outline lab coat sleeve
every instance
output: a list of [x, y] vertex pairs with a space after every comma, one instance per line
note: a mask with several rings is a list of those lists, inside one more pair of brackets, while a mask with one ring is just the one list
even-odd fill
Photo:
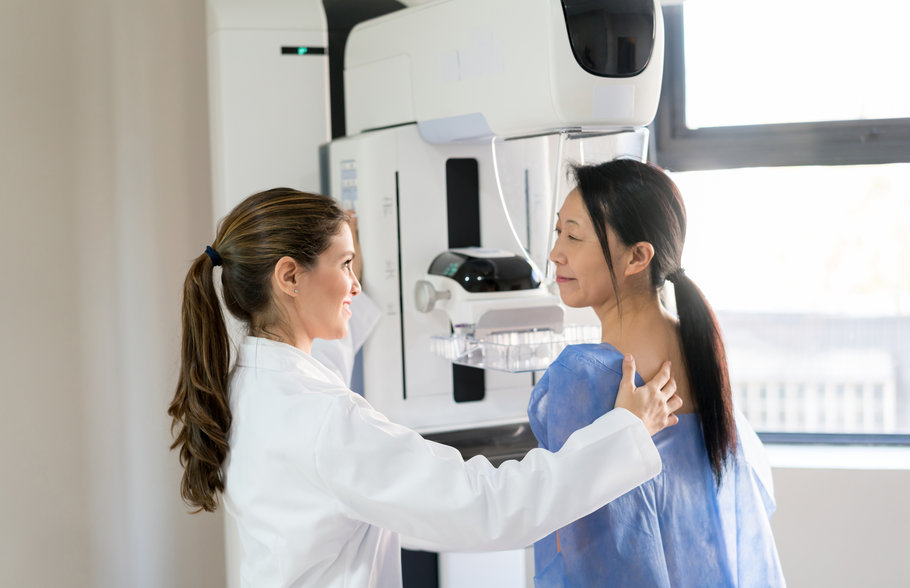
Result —
[[337, 374], [346, 385], [350, 387], [355, 356], [379, 321], [381, 313], [375, 302], [364, 293], [352, 298], [351, 304], [351, 316], [348, 332], [344, 338], [335, 340], [314, 339], [311, 352], [312, 357]]
[[410, 548], [445, 551], [478, 551], [523, 548], [562, 526], [593, 511], [659, 473], [661, 464], [658, 452], [641, 421], [623, 408], [609, 412], [591, 425], [575, 432], [557, 454], [534, 448], [520, 461], [507, 461], [495, 469], [486, 458], [478, 455], [465, 463], [457, 449], [425, 440], [415, 432], [392, 423], [368, 406], [351, 400], [349, 404], [335, 403], [319, 432], [316, 450], [316, 470], [347, 516], [399, 533]]

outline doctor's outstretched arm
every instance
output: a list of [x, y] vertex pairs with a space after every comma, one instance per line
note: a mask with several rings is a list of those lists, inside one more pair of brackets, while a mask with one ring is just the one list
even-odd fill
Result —
[[557, 453], [534, 448], [520, 461], [509, 460], [497, 468], [480, 455], [466, 462], [454, 448], [425, 440], [415, 432], [391, 422], [359, 399], [348, 397], [346, 403], [335, 403], [326, 415], [316, 448], [317, 470], [347, 516], [402, 534], [408, 547], [444, 551], [478, 551], [522, 548], [613, 500], [661, 472], [661, 461], [650, 434], [673, 422], [671, 397], [674, 386], [668, 372], [636, 390], [631, 384], [632, 370], [623, 375], [629, 382], [625, 402], [647, 420], [648, 425], [626, 408], [617, 408], [572, 434]]

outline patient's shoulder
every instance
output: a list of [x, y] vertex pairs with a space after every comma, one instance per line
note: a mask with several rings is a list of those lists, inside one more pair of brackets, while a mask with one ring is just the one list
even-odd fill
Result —
[[607, 372], [622, 375], [622, 366], [623, 354], [607, 342], [598, 344], [586, 344], [570, 345], [566, 347], [554, 362], [553, 366], [575, 372]]

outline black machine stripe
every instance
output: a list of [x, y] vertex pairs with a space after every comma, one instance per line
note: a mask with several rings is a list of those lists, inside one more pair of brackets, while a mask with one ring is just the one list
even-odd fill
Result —
[[401, 349], [402, 385], [403, 398], [407, 399], [405, 338], [404, 313], [404, 307], [403, 303], [404, 295], [402, 268], [402, 257], [400, 199], [399, 182], [399, 174], [396, 170], [395, 175], [395, 195], [396, 217], [397, 260], [398, 266], [399, 304], [400, 339]]
[[[446, 161], [446, 184], [448, 243], [448, 248], [475, 247], [481, 246], [480, 215], [479, 162], [473, 158], [451, 158]], [[469, 402], [482, 400], [485, 396], [485, 370], [453, 363], [452, 370], [453, 394], [455, 402]]]

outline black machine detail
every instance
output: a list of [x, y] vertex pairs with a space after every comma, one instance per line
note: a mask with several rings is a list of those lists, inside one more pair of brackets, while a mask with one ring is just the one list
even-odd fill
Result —
[[[472, 293], [526, 290], [535, 289], [540, 286], [540, 279], [526, 260], [519, 256], [502, 252], [502, 256], [488, 256], [478, 248], [465, 248], [443, 252], [434, 259], [429, 269], [428, 274], [448, 277], [455, 281], [465, 290]], [[471, 254], [476, 249], [477, 254]]]
[[641, 73], [650, 61], [656, 38], [654, 0], [562, 0], [569, 41], [576, 60], [581, 67], [589, 73], [603, 77], [630, 77]]

